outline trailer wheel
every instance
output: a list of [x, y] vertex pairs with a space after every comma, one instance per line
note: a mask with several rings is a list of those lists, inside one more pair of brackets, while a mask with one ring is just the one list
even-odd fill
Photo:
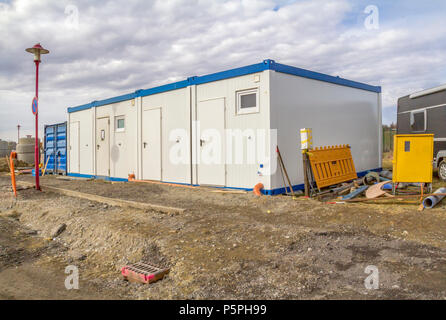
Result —
[[446, 181], [446, 160], [442, 160], [439, 165], [438, 168], [438, 175], [439, 177], [442, 181]]

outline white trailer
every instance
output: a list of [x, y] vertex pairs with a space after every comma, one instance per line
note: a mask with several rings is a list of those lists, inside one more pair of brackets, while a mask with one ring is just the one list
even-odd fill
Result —
[[303, 189], [303, 176], [299, 128], [313, 128], [314, 146], [350, 144], [354, 161], [359, 176], [370, 170], [380, 170], [381, 163], [381, 88], [277, 63], [272, 60], [266, 60], [261, 63], [208, 75], [191, 77], [179, 82], [144, 90], [138, 90], [133, 93], [68, 109], [68, 135], [69, 147], [68, 174], [74, 176], [106, 178], [112, 180], [127, 180], [129, 174], [134, 174], [137, 180], [148, 180], [191, 185], [209, 185], [218, 187], [251, 190], [258, 183], [264, 184], [264, 194], [279, 194], [285, 191], [280, 171], [277, 167], [276, 145], [279, 147], [294, 190]]

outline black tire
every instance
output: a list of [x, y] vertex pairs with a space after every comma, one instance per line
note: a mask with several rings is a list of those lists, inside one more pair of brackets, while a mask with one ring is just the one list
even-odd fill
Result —
[[441, 180], [446, 182], [446, 160], [442, 160], [438, 166], [438, 175]]

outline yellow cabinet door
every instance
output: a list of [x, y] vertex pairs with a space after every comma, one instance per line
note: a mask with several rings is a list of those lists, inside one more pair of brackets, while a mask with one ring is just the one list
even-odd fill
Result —
[[433, 139], [434, 135], [428, 134], [420, 134], [416, 135], [395, 135], [394, 148], [395, 146], [393, 165], [393, 182], [415, 182], [430, 183], [432, 182], [433, 166]]

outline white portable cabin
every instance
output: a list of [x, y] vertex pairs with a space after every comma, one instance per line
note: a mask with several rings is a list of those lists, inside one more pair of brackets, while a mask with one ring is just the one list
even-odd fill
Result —
[[138, 180], [148, 180], [191, 185], [208, 185], [228, 188], [252, 190], [257, 183], [263, 183], [265, 194], [279, 194], [285, 191], [281, 174], [277, 164], [276, 145], [280, 151], [295, 191], [303, 188], [303, 174], [299, 132], [301, 128], [313, 128], [314, 146], [350, 144], [356, 169], [360, 176], [371, 170], [379, 170], [381, 166], [381, 88], [281, 64], [271, 60], [266, 60], [261, 63], [208, 75], [190, 77], [185, 80], [108, 99], [68, 109], [68, 133], [69, 145], [68, 174], [74, 176], [103, 178], [126, 181], [131, 173]]

